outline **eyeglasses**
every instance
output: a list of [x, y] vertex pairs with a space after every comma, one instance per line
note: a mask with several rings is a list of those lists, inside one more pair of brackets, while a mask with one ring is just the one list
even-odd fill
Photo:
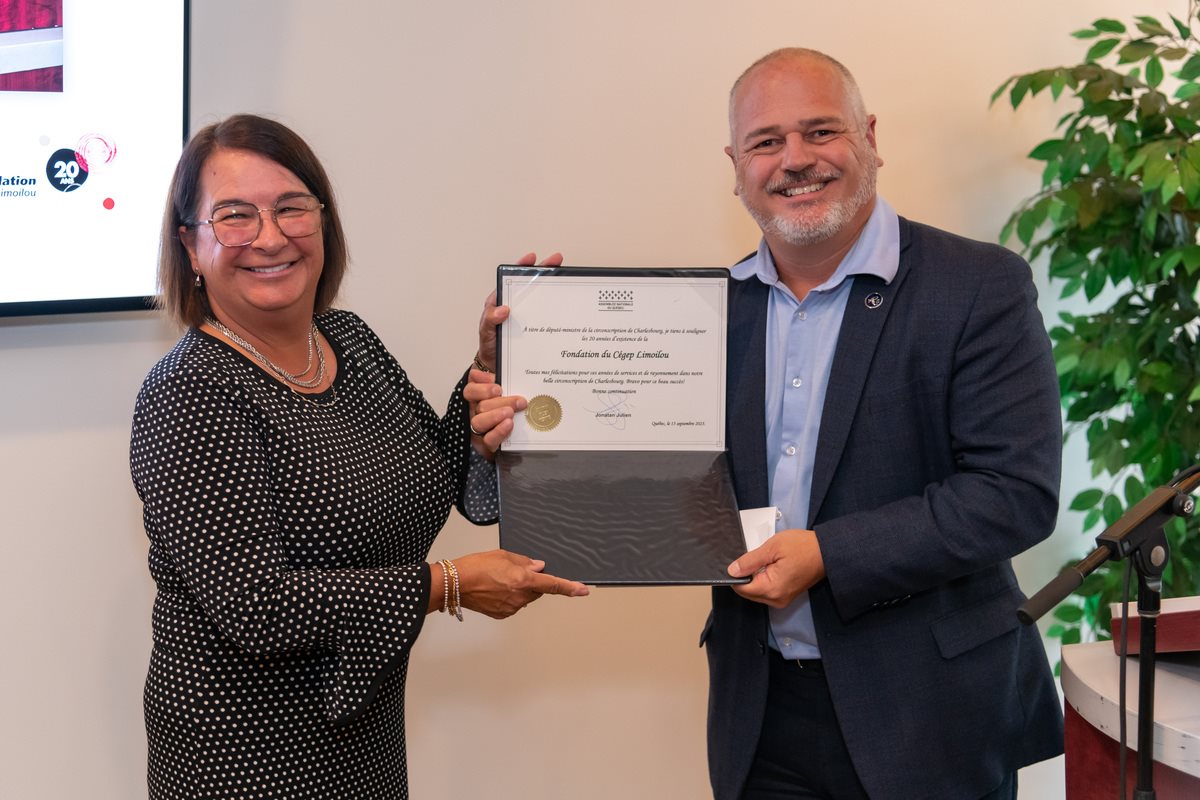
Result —
[[214, 209], [210, 219], [198, 221], [196, 225], [210, 225], [218, 243], [226, 247], [238, 247], [248, 245], [257, 239], [262, 229], [262, 212], [270, 212], [273, 220], [285, 237], [298, 238], [314, 235], [321, 228], [321, 210], [325, 205], [312, 195], [297, 195], [278, 200], [273, 208], [257, 208], [254, 204], [240, 203], [221, 206]]

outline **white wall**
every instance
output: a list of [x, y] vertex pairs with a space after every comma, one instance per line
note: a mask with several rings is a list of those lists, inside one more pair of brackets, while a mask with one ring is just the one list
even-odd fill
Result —
[[[993, 239], [1016, 200], [1035, 189], [1039, 171], [1023, 158], [1063, 111], [1043, 102], [1018, 114], [987, 103], [992, 90], [1011, 73], [1079, 60], [1084, 48], [1067, 34], [1102, 15], [1187, 13], [1185, 3], [1061, 0], [801, 3], [795, 0], [566, 3], [556, 0], [456, 3], [193, 0], [192, 116], [195, 128], [237, 110], [274, 115], [307, 136], [335, 177], [355, 261], [341, 304], [366, 317], [437, 405], [470, 359], [478, 310], [498, 264], [531, 249], [565, 251], [569, 263], [612, 265], [725, 265], [756, 246], [755, 230], [733, 196], [726, 144], [725, 95], [732, 80], [755, 57], [780, 45], [806, 45], [829, 51], [855, 71], [878, 124], [882, 191], [903, 214], [978, 238]], [[128, 415], [140, 380], [176, 334], [149, 314], [114, 314], [0, 321], [0, 500], [4, 516], [0, 565], [0, 798], [130, 798], [144, 795], [140, 692], [149, 646], [150, 584], [138, 503], [127, 474]], [[602, 589], [583, 601], [547, 598], [504, 624], [471, 615], [463, 625], [432, 617], [415, 653], [409, 686], [410, 763], [415, 797], [704, 797], [705, 665], [696, 641], [708, 605], [705, 589]], [[1026, 590], [1034, 590], [1090, 542], [1070, 515], [1054, 537], [1018, 562]], [[494, 547], [497, 533], [453, 520], [437, 544], [435, 558]], [[1061, 798], [1061, 761], [1024, 775], [1022, 798]], [[1080, 454], [1068, 460], [1068, 481], [1083, 473]]]

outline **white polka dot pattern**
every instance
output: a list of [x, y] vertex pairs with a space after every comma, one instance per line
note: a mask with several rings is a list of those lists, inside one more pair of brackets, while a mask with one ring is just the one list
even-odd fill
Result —
[[[154, 644], [144, 697], [149, 749], [150, 798], [407, 798], [402, 691], [411, 647], [422, 627], [429, 594], [428, 549], [455, 501], [477, 521], [489, 522], [496, 514], [493, 474], [483, 460], [468, 459], [467, 413], [461, 382], [441, 420], [364, 322], [348, 312], [330, 311], [316, 320], [338, 357], [335, 390], [316, 401], [296, 394], [224, 342], [192, 329], [150, 372], [137, 399], [131, 443], [131, 468], [150, 542], [149, 567], [158, 589], [152, 619]], [[472, 490], [465, 497], [469, 466]]]

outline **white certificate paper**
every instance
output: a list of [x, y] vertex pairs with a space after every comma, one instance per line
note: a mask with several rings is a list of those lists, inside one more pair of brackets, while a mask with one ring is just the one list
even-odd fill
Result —
[[724, 449], [727, 292], [728, 278], [724, 270], [648, 270], [567, 268], [541, 272], [532, 268], [501, 268], [499, 301], [512, 309], [500, 332], [500, 382], [507, 394], [520, 394], [529, 400], [529, 409], [516, 416], [514, 431], [503, 447], [508, 450], [671, 450], [719, 451]]

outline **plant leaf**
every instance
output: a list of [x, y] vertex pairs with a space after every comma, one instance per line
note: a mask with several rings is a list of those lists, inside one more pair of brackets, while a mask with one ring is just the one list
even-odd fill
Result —
[[1076, 511], [1083, 511], [1094, 507], [1104, 498], [1104, 492], [1096, 488], [1091, 488], [1078, 493], [1072, 501], [1070, 505], [1070, 509]]
[[1156, 20], [1150, 17], [1139, 17], [1137, 27], [1144, 34], [1149, 37], [1165, 36], [1170, 37], [1171, 33]]
[[1010, 238], [1012, 234], [1016, 219], [1016, 215], [1009, 217], [1002, 228], [998, 239], [1001, 244], [1005, 244]]
[[1054, 617], [1068, 623], [1075, 623], [1080, 621], [1083, 617], [1083, 609], [1076, 605], [1064, 603], [1056, 607], [1052, 612]]
[[1124, 389], [1132, 373], [1132, 367], [1127, 359], [1121, 359], [1117, 364], [1113, 371], [1113, 385], [1119, 390]]
[[1163, 204], [1168, 204], [1176, 192], [1180, 189], [1181, 183], [1181, 179], [1178, 170], [1171, 170], [1164, 178], [1161, 188], [1161, 196]]
[[1111, 525], [1118, 521], [1124, 512], [1123, 506], [1118, 497], [1112, 495], [1105, 496], [1102, 512], [1106, 525]]
[[1047, 162], [1042, 174], [1041, 179], [1042, 186], [1046, 188], [1051, 188], [1060, 176], [1062, 164], [1057, 160], [1052, 160]]
[[1128, 178], [1141, 168], [1151, 156], [1154, 145], [1149, 145], [1138, 150], [1132, 159], [1127, 163], [1124, 173], [1124, 177]]
[[1159, 86], [1163, 80], [1164, 74], [1162, 64], [1157, 56], [1153, 56], [1147, 61], [1146, 68], [1146, 80], [1148, 85], [1155, 88]]
[[1018, 238], [1025, 246], [1029, 246], [1034, 236], [1039, 225], [1038, 219], [1034, 209], [1030, 209], [1021, 214], [1017, 222], [1017, 232]]
[[1187, 82], [1179, 86], [1173, 95], [1178, 99], [1185, 100], [1197, 94], [1200, 90], [1200, 85], [1193, 82]]
[[1002, 83], [992, 94], [989, 101], [989, 105], [993, 104], [1017, 78], [1017, 76], [1012, 76]]
[[1124, 493], [1127, 504], [1131, 506], [1135, 504], [1144, 498], [1146, 494], [1145, 486], [1137, 476], [1131, 475], [1126, 478], [1124, 489]]
[[1130, 63], [1139, 61], [1153, 55], [1157, 50], [1156, 45], [1145, 40], [1135, 40], [1129, 42], [1119, 50], [1119, 63]]
[[1127, 30], [1124, 24], [1117, 20], [1109, 18], [1102, 18], [1096, 20], [1093, 24], [1095, 29], [1109, 33], [1123, 34]]
[[1028, 91], [1033, 80], [1033, 75], [1028, 74], [1017, 77], [1010, 91], [1010, 101], [1013, 108], [1017, 108]]
[[1191, 245], [1184, 248], [1182, 252], [1182, 261], [1190, 273], [1200, 266], [1200, 245]]
[[1169, 254], [1159, 257], [1152, 262], [1149, 272], [1153, 272], [1157, 271], [1165, 275], [1170, 273], [1183, 259], [1183, 250], [1172, 250]]
[[1107, 55], [1120, 44], [1120, 39], [1101, 39], [1090, 47], [1085, 57], [1086, 61], [1094, 61]]
[[1158, 189], [1170, 173], [1177, 171], [1167, 155], [1163, 154], [1155, 156], [1149, 156], [1143, 170], [1143, 187], [1146, 192]]
[[1053, 139], [1044, 141], [1039, 144], [1029, 153], [1027, 157], [1032, 159], [1046, 161], [1057, 157], [1063, 152], [1065, 142], [1061, 139]]
[[1060, 97], [1061, 93], [1068, 83], [1068, 79], [1066, 73], [1060, 69], [1055, 71], [1053, 78], [1051, 80], [1050, 86], [1053, 99], [1056, 100]]
[[1074, 354], [1068, 354], [1060, 360], [1056, 360], [1056, 373], [1061, 376], [1073, 370], [1079, 364], [1079, 356]]
[[1188, 59], [1177, 74], [1180, 79], [1186, 81], [1190, 81], [1200, 76], [1200, 53], [1197, 53]]
[[1158, 379], [1169, 377], [1173, 371], [1172, 365], [1163, 361], [1153, 361], [1142, 366], [1141, 371], [1146, 374]]

